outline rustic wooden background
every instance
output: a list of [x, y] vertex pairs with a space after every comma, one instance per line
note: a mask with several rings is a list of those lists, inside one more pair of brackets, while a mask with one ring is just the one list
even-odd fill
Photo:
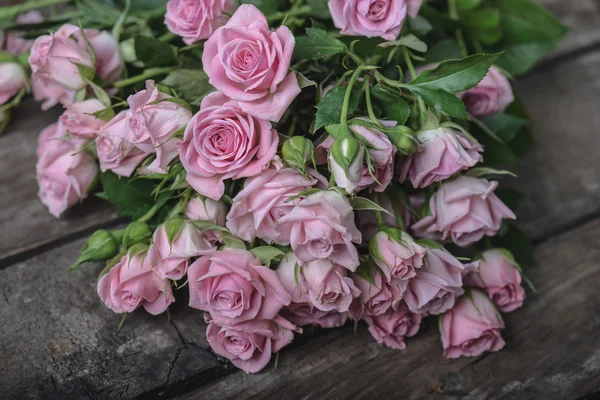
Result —
[[170, 322], [165, 316], [153, 317], [142, 312], [132, 314], [120, 334], [116, 332], [120, 317], [107, 310], [94, 293], [95, 280], [101, 266], [87, 266], [70, 275], [65, 272], [90, 233], [98, 227], [114, 227], [122, 223], [112, 208], [92, 199], [70, 211], [61, 221], [52, 218], [37, 198], [34, 167], [36, 138], [41, 128], [53, 122], [61, 110], [44, 113], [30, 100], [15, 111], [13, 123], [0, 140], [0, 399], [165, 398], [175, 396], [191, 399], [267, 398], [338, 399], [348, 398], [509, 399], [580, 399], [600, 397], [600, 247], [600, 156], [600, 0], [540, 0], [573, 29], [565, 40], [533, 73], [518, 82], [517, 88], [535, 120], [536, 147], [522, 167], [516, 185], [530, 195], [520, 212], [521, 224], [534, 239], [538, 266], [528, 272], [539, 292], [529, 298], [524, 308], [506, 316], [506, 348], [502, 352], [458, 361], [444, 360], [435, 326], [427, 326], [403, 353], [380, 347], [370, 337], [365, 327], [309, 331], [281, 353], [277, 370], [271, 365], [258, 375], [246, 375], [209, 352], [201, 315], [185, 307], [185, 298], [174, 307]]

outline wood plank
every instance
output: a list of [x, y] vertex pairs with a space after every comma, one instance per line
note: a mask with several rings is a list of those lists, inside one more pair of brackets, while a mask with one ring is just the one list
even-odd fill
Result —
[[528, 272], [538, 289], [538, 294], [530, 296], [524, 308], [505, 316], [507, 328], [504, 334], [507, 344], [503, 351], [474, 358], [447, 360], [443, 358], [435, 319], [429, 320], [425, 332], [408, 341], [408, 349], [401, 352], [378, 346], [370, 336], [363, 323], [355, 335], [351, 326], [331, 331], [300, 346], [282, 351], [276, 371], [271, 367], [255, 376], [237, 372], [182, 398], [190, 400], [214, 398], [225, 399], [261, 398], [286, 399], [424, 398], [507, 399], [573, 399], [600, 390], [600, 303], [596, 290], [600, 282], [600, 250], [596, 245], [600, 230], [600, 219], [576, 230], [555, 238], [538, 247], [536, 253], [541, 266]]

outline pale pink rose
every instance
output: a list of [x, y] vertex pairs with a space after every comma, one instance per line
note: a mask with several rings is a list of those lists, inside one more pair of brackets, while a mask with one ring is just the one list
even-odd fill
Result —
[[405, 232], [392, 228], [388, 228], [377, 233], [371, 240], [369, 246], [370, 252], [374, 262], [381, 270], [387, 282], [406, 281], [416, 276], [416, 271], [422, 267], [426, 249], [418, 244]]
[[232, 99], [238, 101], [242, 111], [261, 119], [278, 122], [293, 100], [301, 91], [294, 72], [288, 72], [295, 45], [295, 39], [291, 31], [285, 26], [281, 26], [272, 33], [269, 29], [266, 17], [253, 5], [244, 4], [240, 6], [226, 25], [217, 29], [205, 43], [202, 59], [203, 67], [209, 78], [210, 84]]
[[483, 253], [479, 263], [479, 267], [477, 271], [469, 273], [465, 279], [465, 284], [477, 287], [484, 289], [501, 312], [510, 312], [522, 306], [526, 296], [525, 292], [521, 284], [521, 274], [513, 262], [507, 258], [505, 254], [499, 250], [490, 250]]
[[482, 146], [471, 137], [456, 129], [441, 127], [433, 130], [421, 131], [416, 135], [420, 143], [418, 152], [410, 155], [403, 166], [402, 175], [402, 180], [409, 177], [414, 188], [424, 188], [434, 183], [448, 178], [462, 170], [466, 170], [483, 160], [482, 156], [483, 150]]
[[[33, 44], [33, 40], [26, 39], [22, 38], [23, 32], [11, 31], [6, 34], [6, 42], [4, 47], [7, 52], [15, 56], [22, 54], [29, 50]], [[43, 21], [43, 17], [38, 10], [32, 10], [28, 12], [20, 15], [16, 18], [16, 22], [20, 24], [31, 24], [38, 23]], [[0, 30], [0, 48], [2, 48], [2, 33]]]
[[216, 92], [205, 97], [202, 102], [200, 112], [194, 115], [188, 124], [184, 134], [183, 142], [178, 145], [180, 159], [187, 172], [187, 181], [198, 193], [218, 201], [224, 193], [224, 181], [231, 178], [236, 179], [257, 175], [267, 168], [276, 153], [279, 140], [277, 132], [272, 127], [270, 122], [253, 117], [242, 110], [239, 103], [229, 99], [220, 93]]
[[345, 137], [335, 141], [332, 145], [328, 157], [329, 168], [337, 186], [345, 190], [347, 194], [352, 194], [356, 191], [359, 184], [363, 178], [363, 167], [365, 156], [365, 148], [355, 137]]
[[188, 269], [190, 300], [189, 305], [194, 308], [209, 312], [215, 323], [231, 325], [246, 321], [260, 319], [272, 320], [276, 316], [284, 305], [289, 305], [291, 300], [290, 295], [280, 281], [275, 271], [261, 265], [259, 260], [249, 251], [238, 249], [227, 248], [198, 258]]
[[59, 119], [70, 135], [86, 139], [93, 139], [105, 123], [107, 122], [91, 114], [93, 114], [106, 108], [98, 99], [90, 99], [75, 103], [65, 106], [66, 110]]
[[[371, 156], [374, 169], [373, 173], [375, 178], [370, 173], [367, 166], [363, 166], [363, 170], [362, 177], [358, 184], [356, 191], [369, 189], [369, 191], [382, 192], [386, 189], [393, 177], [394, 173], [394, 160], [397, 150], [384, 133], [376, 129], [372, 129], [358, 125], [352, 124], [348, 126], [355, 136], [360, 138], [361, 142], [366, 143], [368, 153]], [[398, 124], [394, 121], [382, 121], [379, 122], [385, 127], [391, 128]]]
[[493, 114], [504, 112], [509, 105], [514, 101], [514, 97], [511, 85], [508, 79], [502, 74], [498, 68], [492, 66], [487, 74], [479, 84], [472, 88], [459, 94], [459, 96], [465, 104], [470, 114], [475, 117], [479, 118]]
[[402, 295], [402, 288], [392, 286], [386, 282], [380, 272], [376, 272], [370, 281], [355, 273], [351, 275], [356, 286], [361, 292], [360, 296], [352, 303], [350, 310], [350, 317], [355, 321], [371, 316], [375, 316], [383, 314], [390, 309], [395, 302], [400, 302]]
[[332, 136], [328, 135], [326, 139], [318, 145], [315, 149], [315, 160], [318, 166], [319, 165], [327, 164], [329, 151], [331, 147], [335, 140]]
[[[191, 111], [182, 105], [168, 101], [160, 101], [173, 97], [157, 90], [153, 80], [146, 80], [146, 89], [131, 95], [127, 99], [130, 109], [127, 115], [127, 121], [131, 136], [127, 139], [135, 144], [139, 149], [146, 153], [156, 153], [156, 158], [151, 164], [143, 169], [148, 172], [166, 174], [168, 165], [177, 155], [177, 146], [182, 140], [172, 137], [173, 133], [187, 124], [192, 116]], [[155, 104], [150, 103], [159, 102]]]
[[182, 37], [184, 42], [189, 45], [201, 40], [209, 38], [215, 30], [221, 26], [227, 21], [228, 16], [222, 12], [231, 13], [235, 10], [236, 4], [235, 0], [169, 0], [167, 4], [167, 8], [165, 16], [165, 24], [172, 33]]
[[36, 166], [37, 179], [39, 188], [38, 194], [43, 204], [47, 206], [51, 214], [58, 218], [65, 210], [79, 202], [86, 197], [97, 177], [98, 167], [93, 157], [81, 149], [84, 144], [71, 140], [60, 139], [67, 134], [59, 122], [46, 127], [40, 135], [37, 151], [38, 159]]
[[322, 311], [317, 308], [311, 303], [294, 303], [294, 302], [280, 311], [282, 316], [294, 324], [300, 326], [310, 325], [315, 326], [319, 326], [323, 328], [336, 328], [345, 325], [349, 316], [347, 312], [340, 313], [334, 310], [330, 311]]
[[313, 171], [308, 176], [304, 176], [294, 168], [283, 168], [281, 163], [273, 163], [271, 167], [256, 176], [245, 181], [244, 188], [234, 197], [231, 210], [227, 216], [227, 228], [236, 236], [246, 241], [251, 241], [258, 237], [270, 243], [276, 243], [282, 245], [290, 245], [291, 223], [281, 224], [280, 219], [289, 213], [301, 199], [297, 198], [291, 201], [287, 201], [290, 197], [299, 195], [303, 191], [316, 186], [320, 183], [326, 187], [326, 179], [319, 174]]
[[[185, 214], [186, 218], [193, 220], [207, 221], [225, 228], [227, 209], [226, 204], [222, 201], [217, 201], [200, 196], [194, 198], [189, 201], [186, 207]], [[203, 231], [204, 235], [209, 242], [213, 244], [217, 241], [222, 234], [213, 229], [204, 229]]]
[[308, 302], [321, 311], [329, 312], [334, 310], [340, 313], [347, 312], [352, 302], [360, 293], [351, 278], [347, 277], [347, 270], [327, 259], [320, 259], [305, 263], [296, 270], [297, 260], [293, 253], [289, 253], [280, 263], [276, 272], [281, 282], [290, 294], [293, 302], [299, 303]]
[[124, 255], [118, 263], [105, 275], [99, 280], [97, 291], [100, 297], [107, 307], [117, 313], [130, 313], [141, 306], [148, 312], [154, 315], [160, 314], [167, 310], [169, 304], [175, 301], [172, 292], [171, 284], [160, 278], [154, 273], [152, 267], [147, 261], [145, 252], [134, 256]]
[[130, 110], [123, 110], [103, 126], [95, 140], [101, 171], [105, 172], [109, 170], [120, 176], [129, 177], [140, 163], [148, 154], [139, 149], [132, 143], [126, 139], [131, 137], [127, 117]]
[[208, 342], [215, 353], [230, 360], [237, 367], [248, 373], [256, 373], [263, 369], [269, 362], [271, 358], [271, 354], [279, 351], [293, 340], [293, 331], [302, 332], [288, 321], [278, 315], [273, 319], [256, 319], [239, 323], [232, 326], [220, 326], [209, 320], [209, 324], [206, 333]]
[[406, 348], [405, 338], [413, 336], [418, 332], [421, 323], [422, 317], [418, 314], [410, 312], [405, 304], [403, 303], [396, 309], [390, 309], [383, 314], [375, 316], [370, 316], [365, 319], [369, 325], [369, 331], [378, 343], [393, 349], [402, 350]]
[[423, 315], [428, 314], [435, 315], [443, 313], [454, 306], [456, 297], [464, 294], [462, 276], [465, 267], [454, 256], [444, 249], [440, 249], [428, 248], [426, 254], [426, 267], [418, 269], [415, 277], [410, 280], [404, 293], [403, 298], [411, 312]]
[[462, 356], [475, 357], [487, 352], [496, 352], [503, 348], [505, 344], [500, 332], [504, 327], [504, 323], [498, 312], [489, 298], [483, 293], [477, 290], [473, 290], [466, 295], [461, 297], [453, 308], [442, 316], [439, 326], [445, 357], [455, 359]]
[[44, 112], [58, 104], [68, 105], [74, 102], [76, 91], [66, 89], [60, 85], [49, 81], [46, 82], [40, 79], [33, 79], [32, 77], [31, 83], [33, 96], [36, 101], [43, 101], [41, 108]]
[[[120, 54], [119, 44], [109, 32], [105, 31], [99, 31], [95, 29], [85, 29], [85, 34], [95, 55], [96, 59], [95, 67], [97, 75], [109, 84], [116, 82], [122, 77], [125, 66]], [[84, 39], [79, 32], [75, 32], [80, 42]]]
[[398, 36], [406, 19], [407, 15], [413, 18], [418, 14], [421, 6], [422, 0], [329, 0], [328, 5], [335, 26], [340, 29], [341, 35], [375, 37], [380, 37], [388, 41], [395, 40]]
[[157, 275], [162, 279], [178, 280], [184, 277], [187, 271], [191, 258], [207, 254], [215, 250], [215, 249], [202, 231], [193, 226], [191, 222], [185, 221], [181, 230], [170, 243], [164, 224], [158, 227], [154, 233], [152, 245], [149, 248], [147, 257], [150, 264]]
[[431, 198], [429, 204], [431, 215], [425, 217], [413, 225], [413, 229], [418, 236], [444, 240], [450, 237], [455, 244], [465, 247], [478, 241], [484, 236], [494, 236], [500, 228], [503, 219], [516, 219], [516, 215], [493, 193], [499, 183], [494, 181], [490, 182], [484, 179], [462, 176], [454, 180], [444, 183]]
[[5, 103], [22, 89], [27, 82], [27, 78], [23, 69], [18, 63], [10, 62], [3, 63], [0, 63], [0, 105]]
[[354, 243], [361, 244], [361, 234], [356, 227], [354, 220], [354, 212], [346, 197], [335, 191], [320, 191], [301, 200], [292, 211], [280, 219], [281, 224], [291, 223], [290, 244], [300, 264], [314, 260], [327, 258], [339, 265], [354, 272], [359, 264], [358, 253]]

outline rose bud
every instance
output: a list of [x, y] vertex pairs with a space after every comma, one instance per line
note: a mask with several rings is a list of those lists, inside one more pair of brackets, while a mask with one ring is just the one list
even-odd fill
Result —
[[363, 177], [364, 147], [358, 140], [353, 137], [344, 137], [334, 141], [329, 152], [329, 167], [335, 180], [337, 186], [346, 190], [347, 193], [352, 194], [355, 190]]
[[220, 226], [225, 226], [227, 210], [226, 204], [222, 201], [216, 201], [209, 198], [199, 197], [195, 197], [190, 200], [186, 206], [185, 213], [186, 218], [193, 220], [197, 220], [208, 221]]
[[462, 275], [464, 271], [464, 265], [454, 257], [451, 253], [440, 247], [441, 248], [428, 248], [426, 254], [426, 268], [417, 269], [416, 276], [410, 280], [404, 293], [403, 298], [411, 312], [423, 315], [428, 314], [435, 315], [443, 313], [454, 306], [456, 297], [463, 294], [463, 287]]
[[394, 287], [385, 282], [380, 272], [375, 272], [371, 281], [367, 280], [356, 273], [352, 274], [352, 278], [356, 286], [360, 291], [360, 295], [352, 304], [350, 310], [350, 317], [356, 321], [371, 316], [381, 315], [391, 308], [394, 301], [400, 301], [402, 294], [402, 289], [398, 287]]
[[299, 170], [303, 173], [306, 173], [307, 163], [310, 162], [314, 155], [314, 147], [312, 142], [301, 136], [294, 136], [284, 142], [281, 152], [284, 161], [290, 166]]
[[167, 4], [167, 8], [165, 16], [165, 23], [169, 31], [183, 38], [184, 43], [191, 45], [196, 42], [210, 37], [215, 30], [225, 23], [228, 17], [225, 13], [231, 13], [236, 9], [236, 4], [235, 0], [169, 0]]
[[85, 262], [92, 261], [97, 261], [110, 259], [116, 255], [119, 248], [119, 243], [115, 236], [110, 232], [106, 230], [98, 230], [92, 234], [81, 251], [77, 261], [68, 269], [71, 271], [76, 269]]
[[27, 80], [24, 69], [17, 63], [13, 62], [6, 62], [4, 63], [0, 63], [0, 105], [2, 105], [15, 95], [25, 86]]
[[230, 360], [234, 365], [247, 373], [256, 373], [263, 369], [269, 362], [272, 354], [279, 351], [293, 340], [293, 331], [302, 332], [288, 321], [278, 316], [272, 319], [256, 319], [239, 323], [232, 326], [220, 326], [210, 320], [206, 332], [208, 342], [215, 353]]
[[277, 133], [268, 121], [255, 118], [245, 113], [238, 102], [229, 99], [219, 92], [214, 92], [204, 98], [201, 105], [201, 111], [194, 115], [185, 130], [183, 142], [177, 145], [181, 161], [187, 173], [187, 182], [200, 194], [218, 201], [224, 193], [225, 187], [224, 181], [231, 178], [236, 179], [255, 176], [267, 168], [276, 153], [279, 139]]
[[501, 312], [510, 312], [522, 306], [525, 299], [525, 292], [521, 285], [521, 274], [516, 264], [512, 255], [503, 250], [489, 250], [482, 254], [477, 271], [469, 273], [465, 279], [465, 284], [484, 289]]
[[498, 68], [492, 66], [481, 82], [474, 87], [466, 91], [459, 94], [471, 115], [478, 118], [505, 111], [508, 106], [514, 101], [514, 97], [511, 85], [508, 79], [502, 74]]
[[416, 270], [422, 267], [426, 249], [415, 242], [407, 233], [395, 228], [387, 228], [378, 233], [370, 240], [369, 247], [370, 253], [372, 258], [383, 274], [386, 282], [392, 282], [400, 280], [406, 281], [416, 276]]
[[[119, 49], [119, 44], [109, 32], [105, 31], [101, 31], [94, 29], [85, 29], [84, 31], [87, 39], [95, 55], [96, 61], [95, 66], [97, 75], [107, 83], [111, 84], [121, 79], [125, 67]], [[85, 40], [78, 29], [74, 34], [78, 39], [80, 43], [85, 43]]]
[[383, 0], [373, 1], [351, 0], [329, 0], [328, 5], [334, 24], [339, 29], [342, 35], [373, 37], [380, 37], [389, 41], [395, 40], [398, 36], [407, 17], [415, 18], [420, 10], [422, 0]]
[[308, 302], [321, 311], [327, 311], [347, 312], [352, 302], [360, 293], [351, 278], [347, 277], [347, 270], [326, 259], [321, 259], [305, 263], [297, 267], [297, 260], [293, 253], [289, 253], [281, 262], [276, 272], [281, 282], [290, 294], [294, 303]]
[[477, 242], [484, 236], [494, 236], [500, 228], [503, 219], [516, 219], [516, 215], [493, 193], [498, 184], [494, 181], [490, 182], [484, 179], [462, 176], [454, 180], [443, 184], [431, 198], [429, 204], [431, 215], [423, 218], [413, 225], [413, 229], [417, 236], [444, 240], [450, 237], [453, 242], [459, 246], [464, 247]]
[[439, 325], [445, 357], [454, 359], [462, 356], [475, 357], [487, 352], [496, 352], [503, 348], [505, 343], [501, 336], [500, 330], [504, 328], [504, 323], [498, 312], [489, 298], [483, 293], [477, 290], [471, 290], [469, 293], [459, 299], [454, 307], [443, 315]]
[[32, 78], [31, 83], [32, 92], [33, 96], [36, 101], [42, 101], [41, 109], [45, 111], [53, 107], [57, 104], [67, 105], [73, 103], [75, 98], [76, 92], [71, 90], [67, 90], [60, 85], [50, 81], [43, 81], [40, 78], [36, 79]]
[[294, 324], [300, 326], [310, 325], [315, 326], [319, 326], [323, 328], [336, 328], [345, 325], [349, 316], [347, 312], [341, 313], [334, 310], [330, 311], [322, 311], [317, 308], [311, 303], [296, 303], [292, 302], [289, 306], [283, 308], [281, 312], [282, 316]]
[[201, 256], [189, 267], [188, 272], [190, 299], [189, 306], [208, 312], [216, 323], [230, 325], [252, 320], [261, 319], [271, 320], [276, 316], [284, 305], [289, 305], [291, 300], [290, 295], [280, 281], [275, 271], [261, 265], [259, 260], [250, 252], [245, 250], [229, 248]]
[[295, 205], [300, 202], [300, 198], [288, 201], [293, 196], [297, 196], [303, 191], [314, 187], [319, 184], [326, 186], [325, 178], [313, 171], [306, 177], [295, 169], [289, 168], [281, 168], [281, 163], [273, 163], [270, 168], [258, 175], [245, 181], [244, 187], [233, 199], [231, 210], [227, 216], [227, 228], [236, 236], [247, 241], [251, 241], [258, 237], [270, 243], [276, 243], [282, 245], [289, 245], [292, 223], [281, 223], [280, 219], [291, 212]]
[[417, 136], [420, 143], [420, 151], [409, 156], [403, 167], [402, 174], [402, 181], [409, 177], [414, 188], [424, 188], [434, 183], [448, 178], [462, 170], [466, 170], [483, 160], [481, 154], [483, 150], [480, 144], [468, 135], [456, 129], [445, 127], [440, 127], [436, 129], [419, 132]]
[[74, 103], [66, 106], [66, 111], [61, 115], [60, 120], [70, 135], [86, 139], [93, 139], [105, 123], [107, 122], [93, 115], [93, 114], [106, 108], [98, 99], [89, 99], [81, 102]]
[[380, 315], [367, 317], [366, 320], [369, 325], [369, 331], [378, 344], [386, 346], [393, 349], [402, 350], [406, 348], [405, 338], [413, 336], [419, 331], [422, 318], [419, 314], [411, 313], [405, 304], [401, 303], [397, 310], [391, 309]]
[[125, 229], [123, 233], [122, 242], [125, 248], [128, 248], [136, 244], [141, 243], [147, 243], [152, 236], [153, 232], [149, 225], [144, 222], [140, 221], [134, 221], [128, 225]]
[[278, 122], [293, 100], [301, 91], [294, 71], [288, 73], [295, 44], [295, 38], [291, 31], [283, 25], [273, 32], [269, 30], [267, 19], [254, 5], [242, 4], [226, 24], [215, 31], [205, 43], [202, 58], [203, 67], [209, 78], [209, 83], [225, 95], [238, 102], [240, 108], [243, 112], [264, 120]]
[[149, 313], [157, 315], [165, 311], [171, 303], [175, 301], [172, 292], [171, 284], [160, 278], [154, 273], [151, 266], [147, 261], [145, 252], [132, 256], [125, 254], [118, 263], [111, 268], [109, 272], [101, 277], [99, 281], [97, 291], [100, 297], [107, 307], [116, 313], [130, 313], [141, 306]]
[[333, 262], [354, 272], [359, 264], [358, 253], [354, 243], [361, 244], [361, 234], [355, 226], [353, 210], [347, 198], [335, 191], [320, 191], [304, 198], [286, 215], [278, 221], [282, 224], [291, 223], [290, 244], [300, 264], [319, 259], [328, 258]]

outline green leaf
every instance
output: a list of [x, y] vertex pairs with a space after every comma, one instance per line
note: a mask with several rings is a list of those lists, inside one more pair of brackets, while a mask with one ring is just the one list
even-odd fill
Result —
[[475, 177], [475, 178], [489, 176], [508, 175], [514, 177], [517, 175], [512, 172], [507, 170], [498, 170], [493, 168], [487, 167], [476, 167], [472, 168], [465, 173], [466, 176]]
[[243, 4], [251, 4], [255, 6], [266, 15], [276, 13], [278, 4], [277, 0], [241, 0], [240, 3]]
[[296, 42], [294, 54], [294, 57], [298, 59], [316, 59], [340, 53], [344, 53], [347, 49], [346, 45], [338, 39], [329, 36], [326, 31], [316, 28], [306, 28], [307, 36], [302, 36], [296, 37]]
[[511, 252], [515, 257], [519, 264], [528, 265], [534, 265], [535, 263], [533, 247], [530, 240], [527, 235], [514, 224], [505, 222], [506, 226], [506, 230], [503, 235], [499, 235], [491, 239], [491, 241], [494, 247], [498, 247], [505, 248]]
[[501, 187], [501, 188], [496, 189], [494, 193], [499, 197], [501, 201], [507, 205], [510, 209], [514, 211], [518, 209], [519, 207], [528, 196], [524, 193], [514, 189]]
[[414, 33], [418, 35], [423, 36], [430, 32], [433, 28], [430, 22], [424, 17], [418, 14], [414, 19], [408, 17], [408, 22], [409, 30]]
[[311, 9], [310, 16], [320, 19], [325, 19], [329, 18], [329, 10], [326, 2], [322, 0], [306, 0]]
[[208, 77], [203, 70], [178, 69], [171, 72], [162, 82], [164, 84], [174, 89], [178, 97], [183, 99], [190, 103], [193, 103], [201, 99], [214, 90], [214, 88], [208, 83]]
[[472, 35], [479, 36], [483, 43], [490, 45], [494, 44], [501, 40], [502, 36], [502, 31], [500, 28], [500, 11], [497, 9], [484, 9], [482, 10], [472, 11], [461, 15], [460, 19], [469, 29]]
[[115, 115], [114, 111], [112, 107], [108, 107], [104, 109], [91, 114], [92, 115], [97, 118], [107, 122], [112, 119]]
[[394, 215], [384, 208], [380, 206], [371, 200], [366, 198], [360, 197], [354, 197], [350, 199], [350, 203], [354, 210], [357, 211], [369, 210], [382, 212], [394, 217]]
[[144, 36], [137, 36], [135, 39], [135, 50], [138, 60], [142, 61], [146, 67], [153, 67], [177, 65], [178, 61], [174, 48], [169, 44], [153, 38]]
[[95, 76], [95, 68], [87, 65], [75, 63], [79, 73], [84, 80], [86, 80], [93, 81], [93, 80]]
[[433, 90], [417, 86], [406, 86], [407, 89], [420, 96], [427, 105], [440, 112], [447, 115], [463, 119], [469, 119], [470, 117], [468, 112], [463, 102], [455, 95], [443, 90]]
[[438, 63], [446, 60], [455, 59], [460, 59], [462, 55], [461, 54], [461, 48], [455, 40], [451, 39], [445, 39], [440, 41], [433, 46], [428, 51], [425, 56], [425, 60], [424, 64], [429, 64]]
[[165, 232], [167, 236], [168, 242], [171, 246], [172, 243], [177, 237], [181, 232], [183, 228], [185, 223], [185, 219], [180, 217], [176, 217], [168, 220], [164, 222], [164, 226]]
[[170, 97], [161, 99], [148, 103], [148, 105], [152, 105], [157, 104], [164, 102], [169, 102], [181, 105], [188, 109], [190, 111], [191, 111], [191, 107], [189, 103], [183, 99], [182, 98], [174, 97]]
[[280, 261], [286, 254], [281, 250], [275, 247], [269, 246], [260, 246], [254, 248], [250, 250], [260, 261], [262, 266], [270, 266], [272, 261]]
[[471, 10], [477, 7], [481, 4], [482, 0], [456, 0], [456, 4], [457, 8], [461, 11], [466, 11]]
[[520, 163], [520, 159], [510, 147], [496, 134], [488, 127], [480, 121], [475, 121], [476, 123], [472, 125], [470, 132], [483, 146], [485, 150], [483, 156], [485, 165], [515, 165]]
[[[329, 91], [321, 101], [316, 105], [317, 110], [314, 131], [315, 131], [322, 127], [339, 123], [342, 111], [345, 92], [346, 92], [346, 87], [340, 86]], [[360, 97], [362, 92], [360, 88], [354, 86], [350, 99], [348, 110], [349, 117], [358, 107], [360, 101]]]
[[229, 233], [230, 233], [230, 231], [224, 227], [221, 226], [206, 220], [192, 220], [191, 222], [197, 229], [202, 230], [213, 230], [218, 232]]
[[378, 44], [378, 47], [382, 47], [385, 48], [395, 46], [404, 46], [419, 52], [423, 53], [427, 52], [428, 48], [427, 44], [412, 34], [408, 34], [403, 36], [399, 39], [394, 41], [385, 42]]
[[129, 181], [128, 179], [120, 177], [110, 171], [106, 171], [102, 176], [103, 196], [118, 207], [119, 215], [128, 216], [137, 219], [141, 217], [149, 211], [155, 205], [155, 199], [152, 194], [155, 184], [149, 180], [137, 180]]
[[219, 240], [223, 242], [225, 248], [246, 249], [246, 246], [244, 242], [240, 239], [232, 235], [228, 234], [225, 234], [221, 236], [220, 235]]
[[482, 118], [481, 121], [501, 138], [503, 141], [508, 142], [512, 140], [517, 134], [528, 122], [528, 120], [515, 116], [507, 114], [498, 113]]
[[492, 64], [496, 61], [500, 54], [476, 54], [460, 60], [452, 60], [444, 61], [434, 69], [425, 71], [415, 79], [408, 83], [409, 88], [416, 86], [426, 89], [433, 90], [444, 90], [451, 93], [455, 93], [469, 89], [475, 86], [484, 78]]
[[295, 71], [296, 74], [299, 87], [302, 89], [306, 87], [313, 86], [317, 87], [317, 83], [316, 82], [305, 77], [304, 75], [297, 71]]
[[376, 86], [371, 89], [371, 96], [379, 101], [377, 102], [383, 110], [385, 116], [389, 119], [397, 121], [398, 125], [404, 125], [410, 114], [410, 107], [400, 96]]

